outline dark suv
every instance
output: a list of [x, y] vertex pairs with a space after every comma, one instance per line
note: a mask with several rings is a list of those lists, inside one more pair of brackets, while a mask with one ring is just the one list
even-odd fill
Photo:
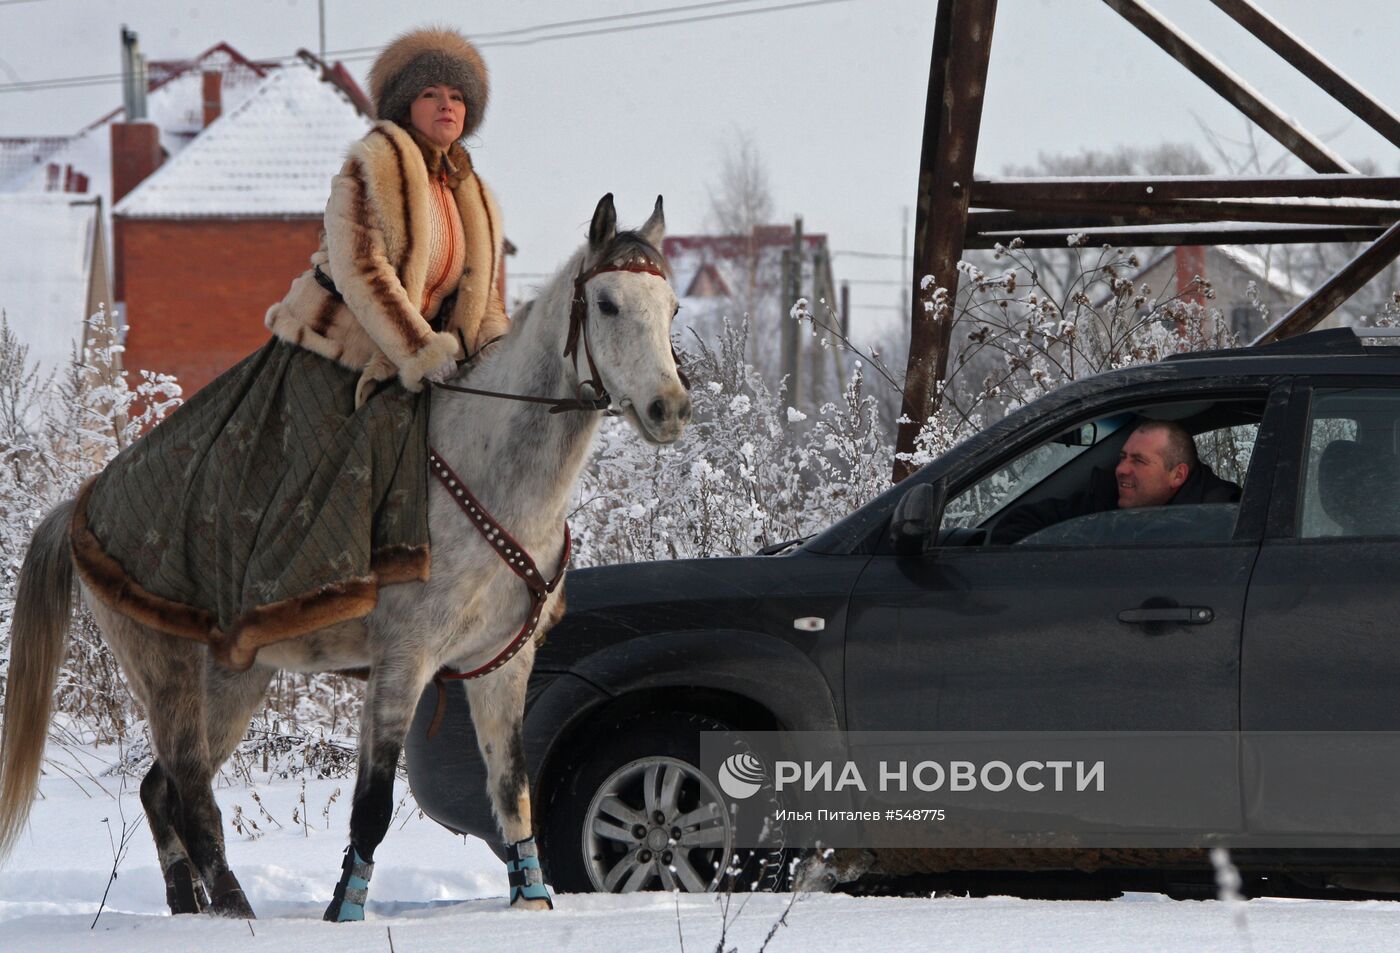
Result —
[[[728, 846], [715, 831], [677, 844], [678, 875], [638, 867], [635, 839], [649, 816], [723, 812], [722, 800], [696, 766], [700, 730], [837, 729], [1283, 731], [1400, 730], [1400, 349], [1387, 333], [1331, 329], [1257, 348], [1186, 355], [1076, 381], [997, 422], [815, 537], [749, 557], [643, 563], [578, 570], [568, 576], [568, 612], [540, 650], [529, 690], [524, 731], [539, 830], [551, 880], [560, 890], [710, 887], [714, 858]], [[1000, 518], [1017, 505], [1070, 495], [1114, 463], [1131, 430], [1142, 419], [1174, 420], [1187, 428], [1213, 472], [1243, 489], [1237, 502], [1117, 510], [1079, 517], [1006, 545], [991, 542]], [[454, 691], [440, 733], [426, 739], [435, 699], [427, 692], [407, 744], [409, 777], [421, 808], [445, 826], [498, 842], [465, 701]], [[1236, 852], [1237, 865], [1356, 884], [1396, 862], [1390, 851]], [[1240, 798], [1241, 828], [1270, 823]], [[1005, 864], [969, 856], [943, 867]], [[1219, 778], [1224, 794], [1240, 790], [1238, 775]]]

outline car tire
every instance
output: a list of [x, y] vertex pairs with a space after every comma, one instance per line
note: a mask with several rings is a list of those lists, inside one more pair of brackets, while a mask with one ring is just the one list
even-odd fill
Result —
[[[789, 882], [792, 853], [779, 847], [734, 851], [732, 828], [725, 797], [700, 768], [700, 733], [730, 731], [731, 727], [709, 716], [675, 712], [650, 712], [588, 734], [602, 740], [557, 770], [542, 820], [543, 858], [550, 884], [559, 892], [630, 892], [638, 890], [678, 889], [685, 892], [784, 889]], [[770, 785], [758, 796], [774, 798]]]

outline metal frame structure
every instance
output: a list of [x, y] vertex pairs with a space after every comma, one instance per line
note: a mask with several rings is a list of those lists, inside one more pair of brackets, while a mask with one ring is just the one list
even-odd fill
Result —
[[[1364, 176], [1141, 0], [1102, 0], [1106, 4], [1313, 169], [1316, 175], [1264, 177], [1167, 176], [1153, 177], [976, 179], [973, 175], [997, 0], [938, 0], [922, 145], [914, 239], [909, 360], [897, 450], [910, 453], [920, 426], [937, 407], [939, 385], [946, 377], [959, 276], [956, 267], [965, 249], [987, 248], [1019, 236], [1027, 247], [1065, 247], [1070, 234], [1084, 233], [1097, 242], [1133, 247], [1249, 243], [1373, 242], [1252, 343], [1265, 343], [1310, 330], [1400, 255], [1400, 205], [1380, 206], [1337, 201], [1360, 199], [1400, 201], [1400, 177]], [[1221, 10], [1385, 138], [1400, 148], [1400, 119], [1247, 0], [1211, 0]], [[926, 311], [922, 275], [948, 291], [948, 309]], [[910, 468], [896, 462], [894, 480], [902, 479]]]

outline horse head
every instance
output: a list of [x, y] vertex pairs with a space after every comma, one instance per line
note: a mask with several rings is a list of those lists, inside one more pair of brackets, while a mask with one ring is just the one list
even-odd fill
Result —
[[608, 393], [644, 439], [655, 444], [670, 444], [680, 436], [691, 417], [691, 400], [677, 368], [669, 330], [680, 305], [668, 279], [668, 267], [661, 251], [665, 223], [660, 195], [646, 224], [634, 231], [618, 231], [612, 193], [600, 199], [591, 222], [588, 246], [574, 284], [569, 345], [565, 352], [573, 357], [583, 386]]

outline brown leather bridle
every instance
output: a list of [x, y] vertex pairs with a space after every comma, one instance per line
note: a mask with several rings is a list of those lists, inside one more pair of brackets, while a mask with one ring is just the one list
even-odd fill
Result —
[[[571, 552], [571, 539], [567, 521], [564, 528], [564, 543], [557, 570], [549, 581], [544, 579], [535, 561], [523, 547], [497, 522], [435, 449], [430, 446], [429, 470], [497, 554], [528, 587], [531, 603], [527, 618], [511, 640], [486, 663], [463, 673], [444, 667], [434, 677], [439, 699], [427, 734], [430, 739], [438, 732], [445, 709], [445, 680], [471, 680], [493, 672], [512, 659], [535, 634], [548, 598], [562, 580]], [[569, 411], [608, 411], [612, 403], [593, 358], [588, 334], [586, 284], [596, 276], [614, 271], [650, 274], [666, 279], [665, 273], [649, 258], [632, 258], [619, 263], [602, 263], [575, 276], [564, 356], [573, 359], [578, 380], [575, 398], [556, 399], [504, 393], [441, 383], [432, 385], [446, 390], [550, 405], [550, 413]], [[584, 381], [579, 367], [579, 341], [591, 376]], [[682, 385], [690, 388], [673, 347], [672, 354]], [[584, 398], [583, 385], [589, 386], [596, 397]]]
[[[549, 405], [551, 413], [577, 411], [619, 413], [611, 408], [611, 397], [606, 390], [592, 355], [588, 332], [588, 305], [586, 291], [587, 282], [602, 274], [616, 272], [651, 274], [666, 280], [666, 273], [650, 258], [633, 257], [621, 262], [602, 262], [587, 271], [582, 266], [574, 279], [567, 336], [563, 356], [573, 359], [577, 378], [576, 393], [573, 398], [550, 398], [491, 391], [444, 383], [433, 383], [433, 387], [451, 391]], [[683, 386], [689, 389], [689, 380], [681, 369], [679, 359], [673, 347], [672, 354], [678, 376]], [[579, 368], [579, 344], [581, 340], [590, 378], [584, 379]], [[592, 390], [593, 398], [585, 397], [582, 390], [586, 384]]]

